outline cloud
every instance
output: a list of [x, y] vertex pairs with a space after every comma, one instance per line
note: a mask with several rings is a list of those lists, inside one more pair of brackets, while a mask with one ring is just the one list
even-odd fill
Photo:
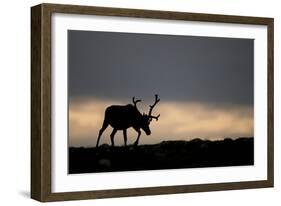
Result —
[[[154, 114], [161, 114], [159, 121], [153, 121], [150, 125], [152, 133], [150, 136], [146, 136], [143, 131], [140, 141], [141, 144], [148, 144], [157, 143], [166, 140], [187, 140], [195, 138], [214, 139], [229, 137], [253, 136], [253, 108], [248, 106], [212, 106], [196, 102], [188, 103], [166, 102], [162, 101], [155, 107]], [[105, 108], [110, 105], [117, 104], [128, 104], [125, 102], [102, 101], [97, 99], [90, 98], [86, 99], [78, 99], [70, 101], [69, 110], [69, 140], [70, 146], [94, 146], [96, 142], [98, 132], [102, 124], [104, 115]], [[113, 128], [108, 127], [101, 138], [101, 143], [110, 143], [110, 140], [109, 136]], [[137, 134], [131, 127], [128, 131], [128, 139], [129, 143], [133, 143], [135, 141]], [[118, 144], [123, 144], [123, 135], [121, 131], [115, 135], [115, 142]], [[140, 112], [148, 110], [148, 104], [141, 104], [139, 107]]]
[[210, 37], [187, 36], [169, 35], [141, 34], [110, 32], [69, 30], [68, 35], [68, 78], [69, 88], [68, 93], [70, 98], [81, 98], [94, 97], [103, 99], [124, 100], [134, 95], [147, 99], [152, 98], [155, 93], [158, 93], [163, 99], [171, 101], [193, 101], [217, 104], [224, 104], [228, 103], [240, 105], [245, 105], [252, 106], [254, 98], [253, 92], [254, 72], [254, 39], [249, 39]]

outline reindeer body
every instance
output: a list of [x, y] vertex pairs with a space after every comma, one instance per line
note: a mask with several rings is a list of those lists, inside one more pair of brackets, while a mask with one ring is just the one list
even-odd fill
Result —
[[138, 128], [140, 127], [143, 115], [138, 111], [138, 109], [131, 104], [129, 104], [124, 106], [122, 105], [113, 105], [108, 107], [105, 112], [104, 124], [108, 124], [113, 127], [111, 128], [115, 128], [118, 130], [129, 129], [127, 128], [133, 127]]
[[159, 115], [156, 117], [152, 116], [151, 113], [153, 108], [159, 100], [158, 99], [157, 95], [156, 97], [157, 102], [152, 106], [150, 106], [151, 108], [149, 112], [149, 115], [143, 114], [140, 113], [136, 106], [137, 103], [141, 101], [142, 100], [135, 100], [133, 97], [133, 101], [134, 105], [130, 104], [126, 105], [113, 105], [106, 108], [102, 128], [100, 129], [97, 141], [96, 147], [98, 147], [101, 136], [104, 131], [108, 126], [109, 124], [113, 129], [113, 130], [110, 136], [111, 140], [112, 146], [114, 146], [114, 137], [117, 131], [119, 130], [123, 130], [124, 139], [125, 147], [127, 144], [127, 129], [131, 127], [138, 133], [138, 136], [134, 144], [137, 145], [141, 134], [141, 129], [144, 130], [147, 135], [150, 135], [151, 133], [149, 126], [150, 123], [153, 118], [158, 119]]

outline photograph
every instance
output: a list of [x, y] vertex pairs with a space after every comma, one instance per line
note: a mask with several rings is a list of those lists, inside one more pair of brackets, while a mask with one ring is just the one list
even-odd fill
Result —
[[133, 171], [217, 167], [254, 165], [254, 39], [160, 34], [95, 31], [79, 30], [67, 30], [67, 60], [68, 132], [68, 174]]
[[274, 18], [257, 16], [206, 13], [109, 7], [44, 3], [31, 7], [31, 192], [31, 198], [43, 202], [139, 196], [232, 190], [274, 187]]

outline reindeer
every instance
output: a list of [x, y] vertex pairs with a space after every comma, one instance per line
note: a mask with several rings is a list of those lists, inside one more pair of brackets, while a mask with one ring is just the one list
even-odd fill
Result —
[[138, 144], [141, 133], [141, 129], [145, 131], [146, 135], [150, 135], [151, 133], [149, 126], [150, 122], [154, 119], [158, 120], [160, 113], [157, 117], [152, 115], [152, 111], [155, 106], [160, 100], [157, 94], [155, 96], [155, 101], [150, 107], [148, 114], [143, 113], [142, 115], [137, 108], [137, 103], [141, 102], [141, 99], [135, 100], [135, 97], [132, 98], [133, 104], [123, 105], [113, 105], [106, 108], [105, 113], [104, 119], [102, 127], [99, 132], [96, 147], [98, 147], [101, 136], [105, 129], [110, 125], [113, 129], [113, 130], [110, 136], [111, 140], [112, 146], [114, 146], [114, 136], [118, 130], [123, 130], [124, 142], [125, 146], [127, 146], [127, 129], [131, 127], [139, 134], [134, 144], [136, 147]]

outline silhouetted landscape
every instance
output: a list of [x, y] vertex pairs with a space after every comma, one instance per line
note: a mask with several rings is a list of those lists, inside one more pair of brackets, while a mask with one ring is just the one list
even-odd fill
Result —
[[69, 174], [105, 172], [124, 171], [152, 170], [163, 169], [195, 168], [210, 167], [232, 166], [253, 165], [254, 163], [254, 138], [242, 138], [234, 139], [227, 138], [223, 140], [212, 141], [208, 140], [202, 140], [198, 138], [188, 141], [164, 141], [158, 144], [133, 146], [134, 145], [112, 147], [106, 144], [91, 148], [81, 147], [69, 147]]

